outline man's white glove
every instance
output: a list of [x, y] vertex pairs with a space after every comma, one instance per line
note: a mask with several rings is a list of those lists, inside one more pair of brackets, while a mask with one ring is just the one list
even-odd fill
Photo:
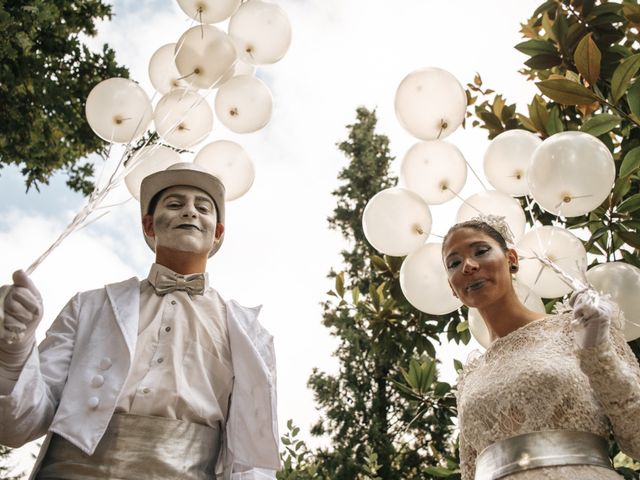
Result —
[[6, 285], [0, 288], [9, 290], [5, 298], [3, 307], [5, 327], [10, 327], [14, 330], [19, 330], [20, 334], [17, 340], [10, 341], [6, 331], [0, 342], [0, 365], [6, 371], [19, 373], [32, 348], [36, 329], [42, 318], [43, 309], [41, 295], [33, 283], [21, 269], [13, 273], [14, 284], [10, 286]]
[[571, 323], [574, 333], [574, 340], [578, 348], [588, 348], [600, 345], [609, 341], [609, 331], [611, 322], [615, 312], [614, 306], [608, 300], [593, 289], [587, 289], [572, 294], [569, 301], [570, 304], [573, 308], [573, 314], [574, 318]]

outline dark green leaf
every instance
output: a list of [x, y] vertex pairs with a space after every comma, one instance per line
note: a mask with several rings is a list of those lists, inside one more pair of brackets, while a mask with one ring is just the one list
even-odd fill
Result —
[[560, 110], [556, 104], [551, 109], [546, 126], [546, 130], [549, 135], [553, 135], [560, 132], [564, 131], [564, 125], [561, 119], [560, 114]]
[[612, 13], [616, 14], [621, 12], [622, 6], [620, 3], [605, 3], [597, 6], [590, 11], [588, 15], [587, 19], [591, 20], [592, 19], [599, 16]]
[[632, 174], [640, 169], [640, 147], [636, 147], [628, 152], [625, 156], [621, 165], [619, 175], [621, 177], [625, 177], [628, 175]]
[[565, 55], [568, 53], [566, 49], [566, 39], [568, 28], [567, 20], [564, 15], [556, 15], [552, 28], [554, 36], [561, 48], [561, 49]]
[[628, 104], [632, 114], [635, 114], [636, 116], [640, 116], [640, 80], [635, 80], [627, 91], [626, 95]]
[[594, 243], [604, 236], [609, 232], [609, 228], [607, 226], [603, 226], [603, 227], [598, 228], [592, 235], [588, 241], [585, 245], [585, 250], [590, 250], [590, 249]]
[[640, 209], [640, 192], [626, 199], [617, 207], [616, 211], [624, 213], [631, 213], [636, 211]]
[[528, 107], [531, 121], [535, 126], [538, 131], [546, 134], [546, 126], [549, 114], [545, 102], [540, 95], [535, 95], [533, 101]]
[[384, 259], [376, 255], [372, 255], [374, 256], [371, 256], [371, 260], [374, 265], [378, 270], [383, 271], [388, 270], [388, 267]]
[[640, 53], [625, 58], [615, 70], [612, 77], [611, 84], [611, 95], [614, 103], [617, 103], [627, 90], [631, 80], [636, 74], [640, 66]]
[[610, 13], [608, 14], [600, 15], [589, 23], [591, 27], [600, 26], [600, 25], [609, 26], [612, 24], [625, 22], [626, 19], [622, 16], [617, 14]]
[[595, 94], [580, 84], [564, 79], [553, 79], [537, 82], [536, 84], [543, 94], [560, 104], [569, 105], [587, 105], [592, 103], [596, 98]]
[[560, 56], [556, 54], [540, 54], [535, 56], [524, 62], [528, 67], [539, 70], [544, 70], [561, 64], [562, 60]]
[[582, 38], [575, 49], [574, 56], [574, 61], [578, 70], [583, 77], [592, 85], [596, 83], [600, 74], [601, 53], [592, 38], [592, 34], [588, 34]]
[[523, 53], [532, 57], [543, 54], [550, 54], [558, 56], [558, 52], [555, 46], [552, 42], [545, 40], [541, 40], [533, 39], [517, 44], [514, 48]]
[[595, 115], [588, 119], [581, 127], [581, 131], [585, 132], [597, 137], [610, 131], [620, 124], [621, 118], [615, 115], [603, 113], [604, 114]]
[[455, 359], [453, 361], [454, 370], [458, 372], [462, 370], [463, 370], [463, 364], [459, 360]]
[[617, 233], [624, 242], [636, 249], [640, 249], [640, 235], [636, 233], [627, 231], [619, 230]]
[[543, 13], [552, 9], [556, 6], [556, 2], [553, 0], [547, 0], [535, 10], [532, 16], [534, 18]]

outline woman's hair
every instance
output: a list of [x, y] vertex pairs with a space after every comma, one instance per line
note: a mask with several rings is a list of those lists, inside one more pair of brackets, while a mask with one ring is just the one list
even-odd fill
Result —
[[476, 219], [466, 221], [455, 224], [451, 227], [443, 239], [442, 246], [443, 252], [444, 254], [444, 246], [448, 238], [456, 231], [460, 229], [467, 228], [473, 229], [484, 233], [496, 241], [504, 252], [508, 252], [509, 248], [504, 237], [494, 228], [486, 222]]

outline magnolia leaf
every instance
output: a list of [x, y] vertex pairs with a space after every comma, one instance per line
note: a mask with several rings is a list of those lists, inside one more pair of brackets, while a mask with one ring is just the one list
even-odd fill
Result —
[[561, 79], [553, 79], [537, 82], [536, 84], [542, 93], [554, 101], [561, 104], [568, 105], [584, 105], [591, 104], [597, 98], [594, 93], [585, 87], [569, 80]]
[[549, 41], [545, 40], [529, 40], [516, 45], [514, 48], [523, 53], [532, 57], [542, 54], [547, 54], [558, 55], [558, 52], [553, 43]]
[[564, 131], [564, 125], [560, 115], [560, 111], [557, 105], [554, 105], [551, 110], [546, 124], [546, 130], [549, 135], [553, 135], [560, 132]]
[[637, 5], [626, 3], [623, 6], [623, 13], [626, 18], [632, 22], [637, 24], [640, 23], [640, 5]]
[[335, 282], [335, 288], [336, 292], [340, 298], [344, 298], [344, 274], [342, 271], [340, 274], [336, 275]]
[[617, 103], [624, 94], [628, 87], [632, 78], [634, 77], [640, 67], [640, 53], [629, 56], [624, 59], [615, 70], [612, 76], [611, 85], [611, 95], [614, 103]]
[[588, 34], [581, 39], [575, 50], [574, 57], [574, 61], [581, 75], [592, 85], [596, 83], [599, 77], [600, 73], [601, 53], [592, 38], [592, 34]]
[[621, 118], [615, 115], [609, 114], [599, 114], [592, 117], [583, 124], [581, 128], [581, 131], [585, 132], [597, 137], [610, 131], [621, 123]]
[[516, 114], [516, 116], [518, 120], [524, 128], [532, 132], [537, 132], [537, 129], [533, 122], [527, 117], [521, 114]]
[[622, 163], [620, 168], [619, 177], [625, 177], [637, 171], [640, 167], [640, 147], [636, 147], [628, 152], [625, 156]]
[[529, 106], [529, 112], [531, 120], [534, 125], [539, 132], [546, 134], [546, 125], [548, 118], [549, 113], [546, 107], [546, 103], [543, 98], [538, 95], [535, 95], [533, 101]]
[[528, 67], [539, 70], [544, 70], [561, 64], [563, 59], [557, 54], [540, 54], [530, 58], [530, 59], [524, 62]]
[[624, 231], [621, 230], [617, 232], [621, 239], [626, 243], [632, 247], [636, 249], [640, 249], [640, 235], [634, 232]]
[[628, 104], [631, 111], [633, 115], [638, 116], [640, 115], [640, 80], [636, 80], [630, 87], [627, 91], [626, 95]]
[[604, 3], [597, 6], [591, 10], [587, 18], [589, 20], [602, 15], [614, 13], [615, 14], [619, 13], [622, 7], [621, 3]]
[[616, 211], [623, 213], [631, 213], [637, 211], [640, 207], [640, 192], [626, 199], [617, 207]]
[[446, 478], [450, 476], [455, 475], [459, 473], [454, 470], [450, 470], [444, 467], [436, 466], [430, 466], [425, 468], [424, 468], [423, 472], [432, 476], [440, 478]]

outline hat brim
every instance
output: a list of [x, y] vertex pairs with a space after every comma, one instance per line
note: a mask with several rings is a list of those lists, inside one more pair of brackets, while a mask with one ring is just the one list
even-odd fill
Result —
[[[224, 224], [225, 214], [225, 188], [223, 184], [217, 177], [202, 171], [191, 169], [169, 169], [154, 173], [144, 178], [141, 184], [140, 195], [141, 219], [148, 213], [150, 202], [157, 194], [170, 187], [183, 186], [198, 188], [208, 194], [212, 199], [215, 205], [217, 213], [217, 223]], [[209, 257], [213, 256], [220, 248], [224, 239], [224, 232], [220, 238], [216, 240], [212, 249], [209, 253]], [[144, 237], [148, 246], [155, 252], [155, 243], [153, 237], [147, 236], [143, 229]]]

